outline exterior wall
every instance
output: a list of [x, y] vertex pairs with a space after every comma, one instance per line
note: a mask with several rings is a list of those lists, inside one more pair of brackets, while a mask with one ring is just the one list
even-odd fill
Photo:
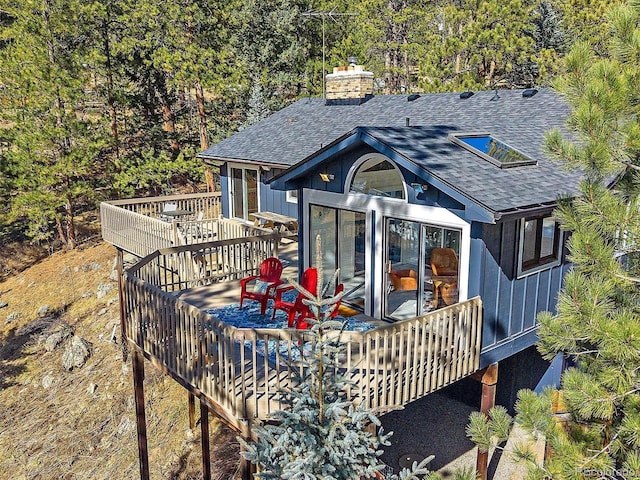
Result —
[[[297, 207], [296, 203], [286, 201], [286, 192], [271, 189], [269, 185], [266, 183], [267, 179], [272, 177], [276, 172], [261, 172], [259, 188], [259, 199], [260, 211], [269, 211], [293, 217], [297, 217]], [[220, 167], [220, 175], [222, 212], [223, 216], [229, 218], [231, 213], [229, 201], [229, 171], [228, 164], [225, 164]], [[259, 168], [257, 166], [246, 164], [247, 168]]]
[[518, 220], [514, 219], [491, 225], [482, 225], [474, 224], [472, 228], [472, 239], [469, 296], [481, 295], [484, 308], [483, 327], [483, 339], [481, 367], [506, 358], [531, 346], [537, 341], [536, 328], [536, 317], [539, 312], [546, 311], [555, 312], [558, 293], [562, 285], [562, 281], [569, 265], [563, 261], [560, 265], [517, 278], [518, 246]]
[[[534, 345], [537, 340], [536, 327], [536, 315], [542, 311], [555, 312], [557, 295], [569, 265], [563, 261], [560, 265], [526, 275], [518, 279], [517, 272], [519, 237], [519, 219], [513, 218], [495, 224], [471, 223], [471, 243], [467, 299], [480, 295], [484, 306], [482, 367], [512, 356]], [[321, 192], [344, 193], [344, 185], [355, 162], [364, 155], [377, 152], [367, 145], [360, 144], [329, 160], [306, 176], [298, 186]], [[465, 220], [466, 214], [462, 205], [430, 185], [425, 193], [418, 194], [411, 188], [407, 189], [409, 204], [436, 206], [444, 207]], [[413, 182], [424, 183], [411, 172], [400, 168], [407, 186]], [[331, 182], [322, 182], [319, 173], [328, 173], [335, 176]], [[301, 244], [300, 259], [304, 258]], [[299, 218], [302, 226], [305, 218]], [[305, 210], [299, 210], [303, 217]], [[384, 201], [380, 197], [375, 201]]]

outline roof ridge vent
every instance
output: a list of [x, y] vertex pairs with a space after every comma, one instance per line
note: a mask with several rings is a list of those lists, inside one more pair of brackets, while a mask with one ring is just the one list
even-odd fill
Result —
[[532, 89], [527, 89], [523, 90], [522, 95], [523, 98], [530, 98], [537, 94], [538, 92], [538, 90], [534, 88], [530, 88]]
[[411, 94], [407, 96], [407, 101], [410, 102], [417, 100], [422, 95], [418, 94]]
[[460, 92], [459, 98], [462, 99], [467, 99], [473, 96], [475, 92], [471, 91], [466, 91], [461, 93]]

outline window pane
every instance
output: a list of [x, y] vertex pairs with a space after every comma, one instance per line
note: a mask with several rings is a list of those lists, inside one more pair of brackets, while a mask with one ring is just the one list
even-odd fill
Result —
[[248, 214], [249, 215], [258, 211], [258, 187], [257, 176], [258, 178], [257, 170], [252, 170], [248, 169], [245, 170], [247, 191], [247, 216], [244, 218], [248, 218]]
[[323, 283], [329, 281], [332, 277], [337, 267], [336, 256], [336, 240], [337, 236], [336, 223], [336, 209], [313, 205], [311, 207], [310, 237], [309, 242], [310, 264], [317, 267], [316, 262], [317, 253], [316, 240], [317, 236], [320, 236], [321, 242], [321, 251], [323, 274]]
[[525, 264], [536, 260], [536, 239], [538, 219], [533, 219], [531, 220], [526, 220], [525, 223], [523, 245], [523, 254], [522, 263]]
[[387, 223], [387, 273], [388, 277], [385, 313], [387, 317], [398, 320], [416, 317], [418, 313], [419, 276], [420, 242], [420, 223], [396, 219], [389, 219]]
[[244, 202], [244, 194], [242, 174], [242, 169], [232, 168], [232, 191], [231, 193], [233, 202], [232, 203], [233, 209], [232, 216], [240, 218], [244, 218], [244, 210], [243, 206]]
[[365, 296], [365, 227], [366, 217], [364, 213], [345, 211], [339, 211], [339, 255], [340, 281], [345, 285], [345, 294], [344, 299], [357, 305], [364, 306]]
[[542, 221], [542, 233], [541, 246], [540, 257], [544, 258], [553, 256], [555, 252], [555, 244], [556, 222], [551, 218], [544, 218]]
[[456, 303], [459, 299], [459, 290], [458, 286], [459, 274], [459, 267], [458, 263], [461, 231], [425, 225], [424, 230], [424, 273], [422, 309], [421, 313], [425, 313], [431, 310]]
[[377, 196], [381, 196], [404, 199], [404, 183], [402, 178], [397, 169], [389, 161], [378, 158], [373, 158], [364, 162], [358, 169], [352, 181], [350, 188], [350, 192], [361, 193]]

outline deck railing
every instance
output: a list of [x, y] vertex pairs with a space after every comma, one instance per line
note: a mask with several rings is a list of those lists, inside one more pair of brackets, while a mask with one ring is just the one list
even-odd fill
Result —
[[[215, 239], [222, 240], [267, 234], [271, 231], [248, 224], [220, 217], [220, 192], [215, 193], [168, 196], [109, 201], [101, 203], [101, 223], [103, 239], [117, 247], [141, 257], [149, 254], [157, 250], [179, 245], [186, 245], [200, 243]], [[175, 209], [193, 213], [190, 215], [169, 221], [162, 217], [163, 208], [172, 203]]]
[[106, 203], [143, 215], [150, 217], [156, 217], [160, 215], [167, 204], [175, 204], [177, 210], [182, 210], [194, 212], [204, 212], [206, 218], [216, 218], [221, 216], [221, 192], [212, 192], [211, 193], [185, 194], [164, 196], [114, 200]]
[[[291, 329], [245, 329], [232, 327], [221, 322], [214, 316], [183, 301], [174, 293], [193, 284], [179, 276], [188, 272], [189, 259], [194, 257], [192, 247], [180, 247], [151, 255], [126, 272], [123, 284], [125, 301], [125, 330], [127, 339], [181, 382], [204, 394], [219, 408], [219, 412], [229, 423], [248, 435], [255, 419], [264, 419], [272, 412], [282, 407], [279, 391], [294, 381], [297, 347], [305, 342], [305, 332]], [[355, 403], [363, 402], [370, 407], [383, 409], [408, 403], [471, 374], [479, 368], [482, 324], [481, 298], [477, 297], [421, 316], [364, 332], [343, 332], [346, 348], [339, 367], [353, 381], [345, 393]]]

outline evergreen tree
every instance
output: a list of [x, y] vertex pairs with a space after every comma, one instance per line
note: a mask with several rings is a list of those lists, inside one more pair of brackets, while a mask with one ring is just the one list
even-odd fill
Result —
[[[608, 55], [599, 57], [588, 43], [577, 42], [566, 59], [567, 71], [558, 84], [573, 108], [568, 124], [574, 135], [574, 141], [569, 141], [557, 131], [550, 133], [547, 140], [549, 150], [570, 167], [580, 167], [585, 175], [577, 198], [563, 200], [557, 212], [564, 229], [571, 232], [568, 248], [573, 267], [566, 277], [559, 297], [557, 314], [546, 313], [539, 316], [540, 332], [539, 352], [548, 360], [561, 353], [571, 360], [574, 365], [563, 373], [560, 393], [547, 391], [540, 396], [528, 391], [520, 392], [516, 420], [535, 435], [544, 434], [549, 452], [544, 467], [533, 465], [532, 478], [579, 479], [596, 476], [600, 478], [640, 478], [640, 255], [640, 205], [638, 201], [640, 162], [640, 99], [637, 92], [640, 85], [640, 3], [634, 3], [611, 10]], [[567, 407], [568, 421], [564, 425], [556, 421], [551, 408], [559, 397]], [[477, 420], [473, 432], [487, 446], [489, 435], [482, 435], [481, 422]], [[484, 432], [497, 431], [492, 426]]]
[[[257, 427], [254, 432], [258, 440], [248, 443], [240, 438], [244, 458], [261, 467], [257, 477], [271, 479], [346, 480], [376, 478], [376, 473], [382, 466], [378, 458], [382, 453], [380, 445], [388, 445], [389, 434], [384, 433], [374, 412], [361, 404], [356, 406], [346, 399], [345, 388], [348, 381], [339, 367], [338, 358], [344, 353], [345, 345], [340, 339], [344, 324], [331, 320], [330, 316], [342, 294], [333, 297], [325, 298], [328, 289], [338, 279], [338, 271], [330, 282], [324, 286], [319, 282], [317, 292], [309, 292], [296, 282], [292, 281], [297, 290], [303, 293], [315, 317], [310, 319], [311, 329], [307, 330], [298, 349], [298, 360], [301, 364], [291, 368], [300, 376], [294, 379], [294, 386], [282, 392], [284, 402], [289, 408], [274, 413], [269, 424]], [[436, 478], [424, 467], [432, 458], [427, 458], [419, 465], [415, 464], [412, 470], [405, 470], [400, 474], [400, 479], [417, 480], [419, 475], [429, 475], [423, 478]], [[318, 278], [323, 279], [320, 241], [318, 237], [316, 247]], [[380, 427], [375, 434], [370, 431], [370, 426]]]
[[271, 111], [277, 111], [296, 99], [303, 93], [307, 93], [311, 84], [309, 63], [313, 51], [320, 52], [321, 40], [316, 41], [315, 33], [319, 27], [315, 22], [307, 22], [302, 13], [307, 11], [308, 2], [300, 0], [244, 0], [237, 12], [239, 27], [234, 43], [237, 57], [241, 59], [243, 72], [245, 72], [245, 88], [252, 88], [255, 81], [259, 82], [265, 98], [267, 108]]
[[87, 106], [89, 98], [85, 87], [88, 73], [81, 62], [87, 47], [85, 39], [78, 27], [78, 18], [85, 5], [74, 0], [6, 1], [3, 9], [14, 21], [0, 25], [0, 37], [7, 42], [5, 48], [0, 49], [0, 62], [2, 69], [0, 100], [2, 119], [8, 127], [5, 131], [10, 146], [4, 154], [5, 170], [11, 180], [11, 218], [24, 218], [28, 226], [27, 235], [36, 240], [48, 240], [56, 230], [63, 247], [74, 248], [76, 243], [75, 221], [78, 209], [93, 202], [96, 189], [103, 179], [104, 161], [101, 152], [105, 142], [105, 130], [100, 118], [93, 116]]

